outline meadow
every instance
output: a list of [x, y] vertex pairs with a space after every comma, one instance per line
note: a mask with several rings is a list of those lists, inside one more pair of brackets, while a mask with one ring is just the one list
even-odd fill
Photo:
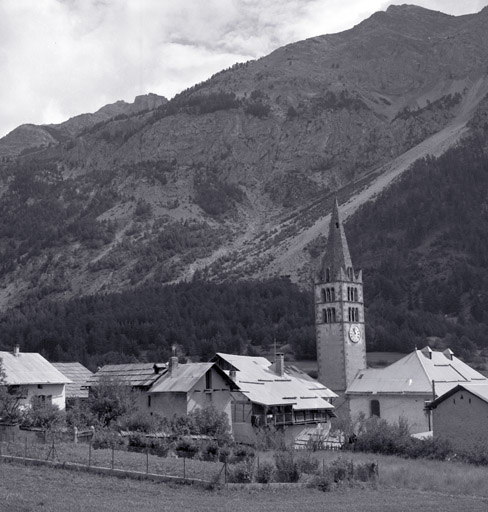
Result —
[[[370, 454], [320, 451], [303, 453], [299, 456], [314, 457], [328, 464], [340, 457], [352, 460], [356, 464], [373, 460], [378, 462], [379, 476], [376, 484], [340, 485], [325, 493], [317, 489], [297, 485], [265, 486], [247, 485], [209, 490], [192, 485], [159, 483], [142, 480], [132, 480], [52, 468], [27, 466], [17, 463], [0, 463], [0, 512], [69, 511], [75, 512], [85, 510], [128, 512], [187, 510], [185, 511], [266, 511], [278, 509], [282, 512], [296, 512], [298, 507], [304, 510], [396, 512], [415, 510], [453, 512], [465, 509], [471, 512], [486, 511], [488, 507], [488, 469], [466, 464], [428, 460], [410, 460], [392, 456], [374, 456]], [[144, 473], [145, 455], [115, 451], [115, 467], [137, 464]], [[210, 478], [219, 464], [188, 460], [196, 476]], [[150, 460], [151, 467], [181, 467], [182, 460], [155, 457]], [[112, 454], [110, 450], [95, 450], [92, 461], [110, 467]], [[76, 448], [67, 446], [57, 451], [63, 458], [86, 454], [87, 445]], [[272, 459], [273, 452], [262, 452], [258, 454], [260, 462]]]

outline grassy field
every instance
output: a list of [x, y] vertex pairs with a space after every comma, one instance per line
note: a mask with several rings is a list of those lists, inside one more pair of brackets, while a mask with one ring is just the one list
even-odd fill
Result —
[[5, 463], [0, 465], [0, 512], [82, 512], [86, 511], [109, 512], [161, 512], [180, 510], [191, 512], [213, 512], [228, 511], [239, 512], [280, 510], [280, 512], [290, 512], [314, 510], [318, 511], [337, 512], [347, 510], [353, 512], [405, 512], [414, 510], [452, 512], [463, 510], [474, 512], [487, 512], [488, 499], [474, 496], [458, 496], [449, 494], [449, 488], [443, 493], [385, 487], [380, 484], [377, 489], [346, 488], [327, 493], [306, 488], [252, 489], [225, 489], [209, 491], [196, 487], [139, 481], [72, 472], [66, 470], [24, 466], [16, 464]]
[[[358, 483], [351, 487], [339, 487], [328, 493], [306, 487], [221, 489], [212, 491], [189, 485], [165, 484], [103, 476], [52, 468], [24, 466], [18, 463], [0, 463], [0, 512], [67, 511], [105, 511], [130, 512], [187, 510], [192, 511], [265, 511], [278, 509], [282, 512], [295, 512], [299, 506], [301, 510], [354, 511], [409, 511], [414, 510], [451, 512], [462, 510], [475, 512], [488, 510], [488, 469], [459, 463], [424, 460], [410, 460], [401, 458], [349, 452], [297, 452], [298, 457], [313, 457], [327, 464], [340, 457], [352, 460], [356, 463], [378, 461], [380, 479], [373, 487]], [[145, 471], [146, 455], [115, 451], [115, 467]], [[64, 443], [57, 447], [58, 459], [87, 463], [87, 446]], [[187, 460], [187, 475], [210, 480], [222, 464]], [[149, 460], [150, 471], [181, 475], [182, 459], [163, 459], [155, 456]], [[112, 458], [111, 450], [92, 450], [92, 464], [110, 467]], [[258, 454], [261, 462], [273, 458], [271, 451]], [[45, 459], [49, 446], [39, 447], [38, 457]]]

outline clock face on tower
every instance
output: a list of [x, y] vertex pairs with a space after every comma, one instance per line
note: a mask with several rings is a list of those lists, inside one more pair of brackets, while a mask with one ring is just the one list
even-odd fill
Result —
[[350, 340], [354, 343], [358, 343], [361, 339], [361, 331], [358, 325], [352, 325], [349, 330], [349, 336]]

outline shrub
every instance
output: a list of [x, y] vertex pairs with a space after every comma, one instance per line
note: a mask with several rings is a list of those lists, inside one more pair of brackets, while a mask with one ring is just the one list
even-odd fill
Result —
[[276, 470], [276, 480], [279, 482], [297, 482], [300, 477], [300, 469], [298, 464], [294, 458], [294, 453], [290, 450], [278, 452], [274, 455]]
[[28, 427], [40, 428], [44, 430], [51, 429], [62, 426], [65, 422], [65, 413], [59, 409], [56, 405], [46, 403], [44, 404], [38, 404], [33, 400], [30, 408], [26, 409], [23, 418], [22, 425]]
[[265, 461], [259, 465], [256, 472], [256, 481], [260, 483], [268, 483], [272, 481], [275, 471], [274, 465], [271, 462]]
[[354, 468], [354, 479], [363, 482], [376, 481], [378, 476], [378, 464], [375, 462], [367, 462], [360, 464], [356, 464]]
[[315, 475], [313, 479], [308, 483], [308, 487], [316, 488], [324, 492], [329, 492], [332, 487], [333, 481], [331, 477], [331, 473], [328, 471], [323, 474], [319, 474]]
[[148, 433], [160, 431], [161, 418], [157, 415], [152, 416], [147, 412], [141, 412], [136, 410], [130, 414], [120, 417], [117, 421], [117, 425], [119, 429], [134, 432], [141, 432]]
[[307, 455], [303, 454], [299, 455], [296, 460], [300, 473], [305, 473], [312, 474], [318, 471], [319, 465], [319, 460], [312, 456], [308, 453]]
[[213, 406], [212, 406], [201, 409], [198, 409], [191, 413], [190, 415], [194, 431], [193, 433], [199, 435], [204, 435], [215, 438], [220, 445], [225, 444], [231, 441], [230, 426], [229, 417], [224, 411], [220, 411]]
[[209, 443], [202, 451], [202, 459], [206, 461], [216, 461], [219, 457], [219, 447], [217, 443]]
[[245, 461], [249, 459], [254, 459], [255, 455], [254, 449], [250, 447], [244, 445], [240, 445], [234, 449], [233, 453], [229, 460], [230, 463], [237, 463]]
[[336, 483], [340, 483], [346, 481], [352, 481], [354, 474], [354, 466], [352, 460], [347, 460], [342, 458], [338, 458], [330, 464], [329, 470], [331, 474], [332, 480]]
[[229, 461], [231, 454], [231, 450], [229, 447], [225, 446], [226, 447], [222, 447], [219, 452], [219, 461], [223, 463]]
[[248, 483], [252, 482], [253, 478], [254, 470], [254, 461], [251, 459], [247, 459], [247, 460], [231, 466], [227, 477], [229, 482], [234, 483]]
[[199, 451], [198, 447], [192, 440], [184, 438], [178, 441], [176, 445], [175, 450], [178, 456], [188, 458], [193, 458]]
[[143, 452], [148, 451], [148, 453], [162, 457], [166, 457], [168, 453], [169, 449], [169, 444], [167, 440], [159, 438], [151, 437], [147, 437], [145, 434], [137, 432], [130, 435], [128, 443], [128, 450], [130, 451]]
[[92, 447], [95, 449], [106, 449], [111, 448], [120, 449], [125, 447], [125, 443], [122, 437], [117, 433], [113, 431], [106, 429], [101, 429], [96, 431], [92, 439]]

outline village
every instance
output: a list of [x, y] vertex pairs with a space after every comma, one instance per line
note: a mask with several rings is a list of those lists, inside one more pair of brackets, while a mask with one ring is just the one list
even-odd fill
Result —
[[362, 272], [354, 270], [337, 200], [332, 212], [325, 252], [315, 286], [315, 303], [318, 379], [313, 378], [293, 364], [287, 364], [283, 353], [276, 351], [273, 362], [264, 357], [218, 353], [208, 362], [180, 362], [175, 351], [168, 362], [159, 362], [105, 365], [94, 374], [77, 362], [67, 363], [49, 362], [38, 353], [24, 353], [18, 345], [10, 352], [0, 352], [2, 374], [0, 443], [22, 441], [28, 430], [21, 422], [22, 414], [30, 409], [38, 412], [44, 431], [53, 430], [58, 416], [52, 412], [77, 410], [79, 417], [71, 422], [71, 430], [95, 432], [80, 412], [92, 397], [99, 395], [97, 423], [100, 427], [116, 429], [116, 420], [123, 412], [119, 394], [131, 397], [131, 415], [148, 419], [155, 430], [156, 418], [169, 424], [177, 418], [183, 418], [209, 410], [226, 424], [220, 432], [227, 432], [231, 440], [239, 446], [257, 447], [264, 431], [290, 448], [340, 449], [359, 438], [364, 421], [371, 418], [406, 427], [409, 436], [422, 440], [446, 441], [458, 453], [478, 452], [488, 445], [486, 422], [488, 415], [488, 379], [456, 357], [450, 349], [436, 351], [427, 346], [416, 349], [385, 368], [367, 368]]

